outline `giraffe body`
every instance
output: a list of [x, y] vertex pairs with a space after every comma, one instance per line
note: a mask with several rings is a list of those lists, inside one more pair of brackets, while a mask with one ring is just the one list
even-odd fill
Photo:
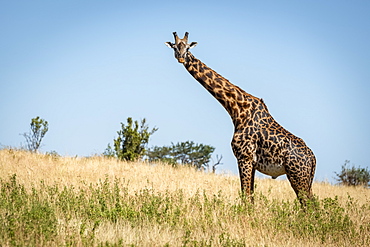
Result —
[[234, 134], [231, 145], [235, 156], [237, 158], [242, 192], [247, 196], [252, 196], [254, 187], [254, 181], [255, 171], [257, 170], [276, 179], [278, 176], [286, 174], [291, 185], [301, 202], [308, 198], [312, 198], [312, 185], [316, 164], [316, 160], [314, 154], [304, 141], [291, 133], [276, 122], [269, 112], [267, 107], [262, 99], [257, 98], [231, 83], [226, 79], [208, 67], [190, 53], [189, 49], [198, 44], [194, 42], [188, 45], [188, 32], [182, 40], [174, 32], [175, 43], [166, 42], [166, 45], [174, 49], [177, 60], [184, 65], [188, 72], [207, 90], [221, 103], [229, 114], [234, 124]]

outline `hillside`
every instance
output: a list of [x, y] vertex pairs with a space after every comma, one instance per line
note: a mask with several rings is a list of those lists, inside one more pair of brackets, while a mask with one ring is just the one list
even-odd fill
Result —
[[1, 179], [0, 218], [3, 223], [0, 227], [0, 246], [29, 244], [39, 246], [119, 246], [123, 245], [144, 246], [315, 246], [323, 245], [328, 246], [370, 246], [370, 189], [335, 186], [325, 183], [314, 183], [313, 192], [319, 199], [304, 212], [295, 199], [295, 195], [287, 181], [267, 179], [256, 179], [256, 199], [254, 205], [241, 202], [239, 195], [239, 177], [231, 175], [218, 175], [202, 172], [186, 167], [173, 167], [161, 164], [129, 163], [100, 157], [84, 158], [58, 157], [6, 149], [0, 151], [0, 173]]

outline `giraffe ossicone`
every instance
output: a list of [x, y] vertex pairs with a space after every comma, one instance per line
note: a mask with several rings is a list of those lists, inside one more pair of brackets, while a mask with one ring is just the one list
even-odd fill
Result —
[[179, 63], [182, 63], [188, 72], [212, 95], [213, 95], [226, 110], [230, 116], [234, 125], [234, 134], [231, 144], [234, 154], [237, 159], [241, 185], [241, 189], [243, 194], [253, 199], [255, 170], [270, 176], [274, 179], [281, 175], [286, 174], [289, 181], [298, 198], [303, 204], [307, 198], [312, 198], [312, 186], [316, 165], [316, 158], [312, 151], [301, 138], [295, 136], [276, 122], [269, 112], [263, 100], [251, 95], [229, 81], [207, 66], [193, 55], [189, 50], [197, 44], [196, 42], [188, 43], [188, 32], [186, 32], [184, 38], [180, 39], [174, 31], [175, 43], [167, 42], [165, 44], [174, 50], [174, 54]]

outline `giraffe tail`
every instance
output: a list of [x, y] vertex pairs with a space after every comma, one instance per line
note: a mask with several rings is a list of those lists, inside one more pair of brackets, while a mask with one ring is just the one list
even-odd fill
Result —
[[312, 186], [314, 178], [316, 167], [316, 160], [315, 156], [312, 152], [311, 150], [311, 154], [312, 154], [309, 160], [310, 166], [311, 166], [310, 181], [309, 187], [310, 191], [310, 195], [308, 196], [313, 197]]

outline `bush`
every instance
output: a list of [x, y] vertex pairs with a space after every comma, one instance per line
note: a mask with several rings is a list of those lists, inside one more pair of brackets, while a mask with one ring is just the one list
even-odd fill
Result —
[[159, 129], [154, 128], [150, 131], [148, 130], [149, 128], [146, 124], [145, 118], [142, 120], [140, 126], [138, 121], [134, 121], [129, 117], [127, 120], [127, 125], [121, 123], [121, 130], [117, 131], [118, 136], [117, 139], [114, 139], [114, 149], [109, 144], [103, 155], [110, 157], [115, 157], [121, 160], [134, 161], [139, 159], [145, 154], [146, 150], [145, 148], [149, 141], [151, 135]]
[[348, 186], [357, 186], [361, 185], [362, 186], [369, 187], [370, 177], [370, 173], [368, 169], [366, 168], [359, 168], [361, 167], [356, 168], [355, 166], [349, 167], [346, 166], [349, 165], [350, 161], [346, 160], [344, 165], [342, 165], [342, 169], [340, 173], [335, 173], [338, 178], [335, 179], [340, 183], [340, 184]]
[[31, 129], [29, 133], [23, 133], [22, 135], [25, 137], [27, 145], [27, 149], [32, 152], [37, 152], [41, 144], [41, 142], [48, 130], [48, 122], [38, 116], [35, 118], [31, 119], [30, 128]]

